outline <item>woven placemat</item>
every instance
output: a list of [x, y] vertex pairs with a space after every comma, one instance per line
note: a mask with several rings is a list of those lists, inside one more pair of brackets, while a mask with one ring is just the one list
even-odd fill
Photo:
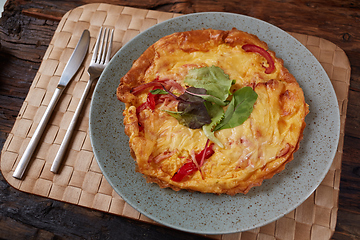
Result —
[[[148, 222], [155, 223], [138, 212], [117, 195], [101, 173], [93, 154], [88, 129], [90, 100], [91, 92], [82, 111], [77, 128], [62, 167], [60, 174], [53, 174], [50, 170], [51, 165], [75, 110], [88, 79], [87, 68], [89, 64], [92, 52], [87, 56], [80, 70], [65, 91], [56, 107], [37, 149], [34, 154], [31, 163], [22, 180], [14, 179], [12, 175], [51, 98], [63, 70], [84, 29], [89, 29], [91, 34], [90, 50], [94, 47], [95, 41], [101, 26], [115, 28], [114, 37], [113, 52], [117, 51], [123, 45], [142, 31], [162, 21], [178, 16], [177, 14], [104, 4], [88, 4], [69, 11], [61, 20], [46, 52], [40, 67], [35, 77], [11, 132], [8, 137], [1, 152], [1, 170], [4, 177], [13, 187], [22, 191], [114, 214]], [[241, 233], [210, 236], [215, 239], [321, 239], [329, 239], [335, 230], [338, 206], [338, 200], [344, 133], [344, 128], [348, 97], [348, 90], [350, 78], [350, 65], [344, 51], [329, 41], [316, 37], [299, 34], [291, 34], [309, 49], [320, 62], [329, 76], [335, 89], [340, 108], [341, 120], [341, 130], [339, 146], [333, 164], [325, 179], [313, 194], [301, 205], [295, 210], [280, 219], [265, 226]]]

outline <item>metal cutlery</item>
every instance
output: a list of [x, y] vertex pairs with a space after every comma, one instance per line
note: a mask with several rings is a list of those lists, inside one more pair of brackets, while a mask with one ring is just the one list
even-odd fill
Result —
[[80, 39], [76, 47], [64, 69], [58, 84], [48, 106], [35, 131], [17, 166], [13, 174], [13, 177], [21, 179], [28, 165], [35, 150], [48, 122], [53, 111], [62, 93], [68, 84], [80, 67], [87, 53], [89, 45], [90, 39], [90, 34], [88, 30], [84, 30]]
[[79, 103], [76, 109], [73, 117], [67, 130], [50, 170], [55, 173], [57, 172], [61, 164], [62, 159], [65, 154], [77, 121], [79, 117], [82, 108], [89, 91], [94, 81], [99, 78], [102, 72], [105, 68], [109, 61], [111, 56], [112, 42], [114, 30], [106, 29], [101, 28], [96, 42], [93, 54], [88, 70], [89, 80], [82, 95]]

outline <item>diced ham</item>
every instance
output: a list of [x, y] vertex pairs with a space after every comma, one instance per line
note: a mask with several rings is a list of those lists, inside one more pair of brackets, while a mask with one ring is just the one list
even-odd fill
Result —
[[277, 156], [277, 158], [278, 158], [285, 156], [290, 150], [291, 146], [288, 142], [286, 145], [280, 152]]
[[176, 91], [180, 94], [183, 94], [185, 92], [185, 88], [180, 85], [180, 84], [173, 80], [170, 80], [166, 82], [166, 85], [170, 87], [170, 89], [169, 87], [170, 92]]
[[151, 162], [151, 161], [157, 164], [158, 163], [164, 160], [165, 159], [170, 158], [174, 153], [174, 151], [170, 151], [172, 152], [165, 152], [160, 154], [153, 158], [149, 158], [149, 162]]

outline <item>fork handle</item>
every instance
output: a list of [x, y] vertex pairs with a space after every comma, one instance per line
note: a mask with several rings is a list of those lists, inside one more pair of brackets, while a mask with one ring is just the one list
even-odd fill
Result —
[[61, 162], [66, 152], [68, 146], [71, 139], [72, 134], [74, 130], [81, 111], [84, 104], [89, 91], [91, 87], [93, 81], [89, 80], [82, 95], [79, 103], [76, 109], [72, 119], [62, 142], [53, 162], [50, 171], [56, 174], [61, 164]]

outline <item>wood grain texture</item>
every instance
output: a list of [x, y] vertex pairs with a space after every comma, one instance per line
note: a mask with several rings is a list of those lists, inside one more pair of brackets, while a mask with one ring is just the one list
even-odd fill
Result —
[[[132, 0], [134, 1], [101, 1], [113, 4], [165, 11], [183, 13], [210, 11], [223, 11], [239, 13], [255, 17], [269, 22], [287, 31], [317, 36], [333, 42], [345, 51], [350, 61], [352, 69], [345, 135], [343, 160], [340, 186], [339, 209], [336, 231], [332, 239], [360, 239], [360, 232], [360, 193], [359, 184], [360, 176], [359, 161], [360, 138], [359, 121], [360, 106], [359, 102], [360, 86], [360, 36], [360, 3], [356, 1], [267, 1], [263, 0], [242, 2], [234, 1], [151, 1]], [[82, 208], [22, 193], [12, 188], [1, 177], [0, 188], [0, 238], [7, 239], [63, 239], [92, 238], [96, 239], [115, 238], [122, 235], [124, 239], [195, 239], [199, 237], [160, 227], [131, 221], [127, 219]], [[0, 60], [0, 143], [2, 147], [13, 125], [41, 62], [43, 56], [58, 24], [58, 19], [69, 10], [78, 6], [96, 1], [31, 1], [9, 0], [1, 17], [0, 30], [1, 45]]]

